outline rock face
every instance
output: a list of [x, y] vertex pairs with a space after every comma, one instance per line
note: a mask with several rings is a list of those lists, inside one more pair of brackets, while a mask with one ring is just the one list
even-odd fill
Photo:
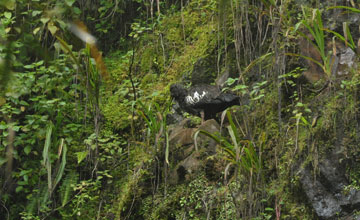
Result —
[[[173, 129], [169, 138], [170, 144], [171, 152], [170, 160], [174, 167], [170, 172], [169, 179], [169, 184], [177, 184], [190, 179], [194, 175], [202, 170], [206, 171], [205, 167], [211, 166], [212, 161], [207, 160], [207, 157], [216, 153], [216, 142], [204, 135], [200, 134], [198, 135], [196, 140], [198, 149], [195, 149], [194, 140], [194, 135], [198, 130], [202, 130], [206, 131], [210, 133], [215, 133], [220, 131], [220, 126], [214, 119], [206, 121], [196, 128], [184, 128], [185, 121], [182, 122]], [[209, 175], [213, 176], [213, 174], [209, 174]]]
[[[315, 172], [312, 165], [307, 165], [299, 171], [300, 175], [300, 182], [309, 202], [320, 219], [360, 219], [360, 215], [358, 211], [360, 208], [360, 190], [353, 188], [346, 174], [346, 166], [349, 161], [348, 157], [342, 152], [346, 152], [346, 147], [343, 143], [344, 136], [343, 132], [345, 129], [340, 125], [341, 129], [336, 136], [337, 142], [332, 147], [333, 150], [323, 154]], [[343, 42], [337, 42], [334, 44], [330, 42], [328, 50], [332, 50], [332, 75], [334, 79], [341, 79], [347, 76], [357, 68], [356, 63], [357, 56], [351, 48], [345, 46]], [[351, 24], [357, 24], [360, 19], [360, 14], [356, 14], [350, 16], [341, 9], [327, 10], [323, 15], [324, 25], [325, 27], [343, 34], [342, 26], [345, 21], [350, 21]], [[312, 73], [311, 76], [315, 76], [322, 72], [312, 67], [309, 63], [309, 71], [305, 73]], [[321, 77], [306, 77], [311, 81], [317, 81]], [[352, 37], [358, 40], [359, 34], [354, 31]], [[309, 53], [309, 56], [315, 59], [317, 57]], [[329, 1], [323, 4], [334, 4]], [[356, 30], [359, 28], [350, 28], [350, 30]], [[304, 47], [306, 50], [310, 51], [308, 48]]]
[[207, 84], [213, 83], [215, 78], [216, 77], [214, 73], [216, 73], [216, 62], [213, 61], [217, 58], [215, 58], [210, 56], [206, 58], [200, 58], [194, 65], [193, 70], [191, 74], [191, 83], [194, 84], [206, 83]]
[[315, 177], [311, 166], [307, 166], [300, 171], [300, 180], [304, 191], [308, 199], [316, 213], [321, 219], [360, 219], [360, 215], [354, 213], [360, 206], [360, 191], [349, 187], [349, 182], [345, 175], [345, 164], [340, 162], [344, 159], [341, 153], [341, 147], [337, 147], [333, 152], [328, 153], [320, 163], [318, 168], [320, 174]]

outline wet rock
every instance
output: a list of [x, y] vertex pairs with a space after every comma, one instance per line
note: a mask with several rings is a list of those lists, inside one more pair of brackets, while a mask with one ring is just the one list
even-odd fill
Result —
[[308, 166], [300, 171], [300, 181], [308, 199], [316, 213], [321, 219], [359, 219], [359, 216], [350, 213], [353, 213], [360, 208], [360, 191], [353, 188], [349, 185], [349, 182], [345, 175], [346, 168], [344, 162], [338, 162], [343, 160], [340, 147], [335, 147], [334, 151], [325, 155], [323, 160], [319, 164], [319, 175], [314, 176], [312, 166]]
[[216, 80], [215, 79], [215, 84], [221, 88], [223, 88], [224, 87], [226, 82], [230, 76], [230, 68], [231, 67], [227, 66], [224, 72], [218, 76]]
[[346, 48], [344, 52], [340, 54], [339, 59], [339, 64], [337, 74], [341, 76], [342, 75], [348, 75], [351, 69], [356, 67], [355, 62], [356, 55], [354, 51], [350, 48]]
[[326, 218], [334, 217], [337, 213], [341, 211], [340, 204], [336, 200], [334, 196], [322, 185], [320, 181], [314, 180], [311, 168], [307, 168], [302, 171], [301, 183], [310, 203], [311, 203], [313, 208], [319, 217]]
[[202, 165], [202, 162], [200, 158], [200, 153], [198, 152], [193, 152], [193, 153], [179, 164], [180, 166], [184, 168], [187, 174], [191, 174], [195, 173], [199, 170]]
[[170, 151], [170, 156], [172, 163], [177, 163], [182, 160], [183, 160], [190, 155], [194, 148], [193, 142], [193, 135], [196, 129], [194, 128], [186, 128], [185, 126], [189, 121], [190, 120], [186, 119], [182, 121], [177, 125], [171, 129], [171, 132], [169, 137]]
[[166, 121], [168, 125], [171, 124], [180, 124], [184, 119], [182, 115], [182, 113], [180, 107], [178, 103], [175, 103], [172, 107], [171, 111], [166, 117]]
[[194, 151], [186, 158], [180, 162], [176, 165], [175, 169], [171, 170], [170, 172], [169, 179], [169, 183], [173, 185], [184, 182], [184, 181], [188, 180], [203, 167], [203, 163], [199, 156], [201, 156], [199, 152], [195, 151]]
[[213, 83], [216, 76], [215, 74], [216, 72], [216, 61], [215, 63], [212, 56], [209, 56], [205, 58], [200, 58], [194, 65], [193, 70], [191, 74], [191, 81], [192, 85], [201, 84], [208, 84]]
[[193, 140], [192, 136], [194, 132], [195, 129], [193, 128], [182, 128], [175, 131], [173, 131], [169, 138], [170, 144], [173, 145], [180, 146], [184, 146], [188, 145], [193, 144]]
[[[203, 134], [199, 133], [199, 134], [196, 141], [197, 146], [204, 147], [206, 148], [207, 153], [211, 154], [215, 154], [216, 150], [216, 146], [217, 144], [214, 140]], [[202, 130], [212, 134], [219, 133], [220, 131], [220, 126], [217, 122], [216, 120], [212, 119], [210, 120], [208, 120], [203, 123], [198, 127], [197, 131]]]
[[205, 135], [199, 133], [197, 137], [197, 145], [198, 149], [195, 150], [193, 137], [196, 131], [201, 130], [206, 131], [210, 133], [215, 133], [220, 131], [220, 126], [215, 120], [211, 119], [206, 121], [196, 128], [185, 128], [183, 127], [186, 122], [182, 122], [173, 129], [169, 138], [171, 151], [170, 149], [171, 158], [170, 161], [174, 167], [170, 171], [169, 178], [169, 183], [173, 185], [186, 181], [190, 179], [200, 171], [205, 169], [205, 167], [215, 167], [213, 161], [207, 160], [207, 156], [216, 154], [216, 142], [210, 138]]

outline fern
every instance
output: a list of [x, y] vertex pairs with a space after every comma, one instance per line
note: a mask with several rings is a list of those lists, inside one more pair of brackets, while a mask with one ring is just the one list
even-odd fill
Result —
[[73, 192], [73, 187], [72, 187], [77, 181], [78, 176], [77, 175], [75, 172], [70, 172], [65, 178], [61, 186], [60, 187], [61, 205], [64, 206], [66, 205], [69, 200], [70, 197], [72, 192]]
[[33, 193], [35, 194], [32, 194], [30, 198], [29, 197], [28, 202], [26, 206], [25, 213], [27, 214], [31, 214], [35, 213], [35, 209], [37, 206], [38, 201], [38, 197], [34, 195], [37, 193]]

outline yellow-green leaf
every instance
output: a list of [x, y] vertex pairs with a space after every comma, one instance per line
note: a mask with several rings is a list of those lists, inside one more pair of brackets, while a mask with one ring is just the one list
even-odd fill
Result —
[[87, 151], [82, 151], [84, 152], [77, 152], [75, 153], [77, 156], [78, 165], [79, 164], [85, 159], [88, 153]]
[[14, 29], [15, 29], [17, 33], [21, 33], [21, 29], [18, 27], [14, 27]]
[[6, 103], [6, 99], [2, 97], [0, 97], [0, 106], [1, 106]]
[[0, 1], [2, 3], [0, 4], [4, 6], [9, 10], [14, 10], [15, 8], [15, 0], [6, 0], [4, 1]]
[[41, 19], [40, 17], [40, 21], [44, 24], [46, 24], [50, 19], [46, 17], [42, 17]]
[[8, 19], [10, 19], [12, 17], [12, 13], [10, 12], [4, 12], [4, 16]]
[[28, 155], [29, 155], [29, 154], [31, 151], [31, 146], [26, 146], [24, 149], [25, 154]]
[[75, 0], [65, 0], [65, 2], [69, 7], [70, 5], [70, 7], [74, 4]]
[[57, 33], [58, 28], [52, 23], [48, 23], [48, 28], [52, 35], [55, 35], [56, 31]]
[[33, 30], [33, 34], [36, 35], [40, 29], [40, 27], [38, 27]]
[[33, 18], [34, 17], [42, 13], [42, 11], [36, 10], [35, 9], [32, 13]]

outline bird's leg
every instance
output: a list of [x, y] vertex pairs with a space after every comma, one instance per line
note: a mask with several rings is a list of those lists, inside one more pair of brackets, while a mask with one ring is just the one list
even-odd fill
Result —
[[202, 110], [200, 111], [201, 119], [201, 124], [205, 123], [204, 122], [204, 110]]

